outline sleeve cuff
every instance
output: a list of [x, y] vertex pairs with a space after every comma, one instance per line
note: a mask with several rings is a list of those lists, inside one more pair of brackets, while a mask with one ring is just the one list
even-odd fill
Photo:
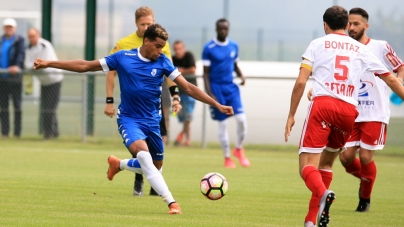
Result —
[[104, 72], [108, 72], [109, 70], [109, 68], [106, 62], [105, 58], [101, 58], [103, 59], [99, 59], [100, 65], [101, 65]]
[[177, 67], [168, 77], [169, 79], [173, 81], [180, 75], [182, 74], [178, 71]]
[[239, 62], [239, 58], [237, 57], [234, 61], [235, 63]]
[[378, 77], [383, 76], [387, 76], [391, 74], [390, 72], [384, 72], [386, 73], [378, 74], [380, 73], [375, 73], [375, 76], [380, 76]]
[[210, 60], [202, 60], [203, 67], [204, 66], [210, 66], [211, 64]]

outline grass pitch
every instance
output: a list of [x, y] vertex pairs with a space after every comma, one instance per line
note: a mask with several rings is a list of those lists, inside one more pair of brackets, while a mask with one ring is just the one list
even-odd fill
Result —
[[[252, 164], [250, 168], [242, 168], [239, 164], [236, 169], [223, 169], [221, 150], [217, 148], [202, 149], [167, 147], [163, 174], [171, 191], [181, 206], [183, 214], [171, 216], [166, 214], [169, 208], [156, 196], [133, 197], [132, 192], [134, 174], [126, 171], [119, 173], [112, 182], [106, 180], [107, 156], [113, 154], [120, 158], [130, 157], [123, 144], [115, 142], [99, 141], [84, 144], [71, 140], [40, 141], [36, 140], [0, 140], [0, 226], [159, 226], [193, 226], [302, 226], [307, 209], [310, 193], [298, 175], [298, 161], [295, 147], [250, 147], [247, 152]], [[369, 213], [354, 213], [357, 203], [358, 180], [346, 174], [338, 162], [334, 168], [334, 180], [330, 188], [336, 192], [337, 198], [331, 209], [331, 218], [330, 226], [404, 226], [404, 175], [404, 156], [377, 155], [378, 176], [372, 197], [372, 206]], [[209, 201], [199, 192], [199, 181], [206, 173], [214, 171], [224, 174], [229, 183], [229, 191], [225, 197], [217, 201]], [[149, 186], [146, 182], [144, 191], [148, 194]]]

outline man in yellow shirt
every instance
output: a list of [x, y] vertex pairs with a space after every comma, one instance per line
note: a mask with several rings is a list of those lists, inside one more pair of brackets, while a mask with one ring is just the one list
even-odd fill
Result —
[[[137, 9], [135, 13], [135, 23], [137, 27], [137, 31], [119, 40], [109, 54], [112, 54], [121, 50], [128, 50], [141, 47], [143, 43], [143, 37], [144, 33], [150, 25], [155, 24], [153, 9], [144, 6]], [[161, 123], [160, 121], [161, 134], [164, 142], [167, 135], [167, 126], [165, 117], [168, 117], [168, 110], [170, 105], [170, 101], [168, 87], [170, 87], [170, 92], [174, 99], [179, 100], [178, 91], [174, 82], [166, 79], [162, 85], [163, 90], [162, 93], [162, 103], [163, 109]], [[106, 85], [107, 101], [104, 112], [107, 116], [112, 117], [115, 115], [115, 108], [113, 102], [113, 95], [116, 71], [108, 71], [106, 78]], [[136, 173], [134, 187], [133, 195], [138, 196], [143, 196], [143, 176]], [[171, 60], [171, 54], [168, 41], [161, 51]], [[157, 194], [152, 187], [149, 195], [157, 195]]]

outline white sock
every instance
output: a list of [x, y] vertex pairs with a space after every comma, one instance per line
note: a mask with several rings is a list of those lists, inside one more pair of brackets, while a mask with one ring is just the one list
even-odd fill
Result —
[[128, 170], [136, 173], [143, 174], [143, 172], [140, 165], [139, 160], [136, 158], [132, 158], [134, 159], [124, 159], [120, 161], [120, 169], [123, 170]]
[[243, 113], [235, 115], [234, 115], [237, 122], [237, 127], [236, 144], [236, 148], [240, 149], [243, 148], [244, 141], [247, 133], [247, 124], [246, 115]]
[[219, 122], [219, 131], [218, 129], [219, 142], [220, 142], [224, 157], [227, 158], [231, 157], [230, 156], [230, 151], [229, 138], [227, 130], [227, 119], [226, 119]]
[[154, 166], [150, 153], [145, 151], [141, 151], [137, 153], [137, 160], [138, 158], [140, 164], [143, 171], [143, 173], [151, 186], [163, 199], [163, 201], [167, 203], [167, 205], [175, 201], [170, 191], [169, 190], [167, 185], [162, 175], [158, 169]]

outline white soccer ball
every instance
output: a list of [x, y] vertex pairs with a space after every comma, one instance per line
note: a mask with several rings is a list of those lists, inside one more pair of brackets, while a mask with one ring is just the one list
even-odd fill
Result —
[[207, 198], [211, 200], [217, 200], [221, 198], [227, 193], [228, 189], [228, 183], [225, 177], [219, 173], [213, 172], [205, 175], [202, 179], [200, 185], [200, 189], [202, 194]]

